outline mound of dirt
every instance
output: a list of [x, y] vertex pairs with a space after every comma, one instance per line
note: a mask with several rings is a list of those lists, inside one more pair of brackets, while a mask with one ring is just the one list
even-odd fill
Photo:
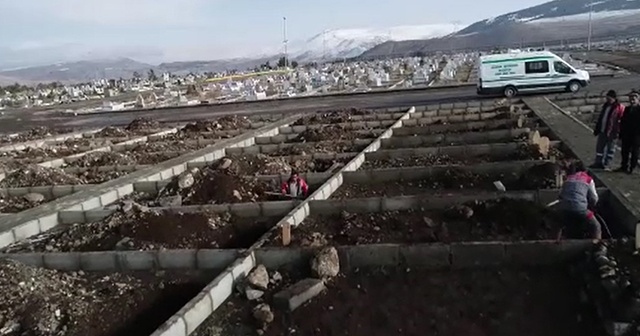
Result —
[[261, 181], [253, 177], [248, 177], [238, 172], [238, 166], [235, 167], [236, 171], [234, 171], [233, 160], [221, 160], [201, 170], [197, 169], [193, 169], [178, 176], [171, 181], [158, 195], [158, 199], [163, 197], [180, 195], [182, 199], [182, 204], [188, 205], [205, 204], [217, 204], [261, 201], [266, 198], [265, 192], [275, 189], [267, 182]]
[[96, 133], [95, 132], [95, 137], [110, 137], [123, 138], [128, 136], [129, 135], [126, 131], [121, 128], [109, 126], [104, 128], [100, 131]]
[[7, 175], [0, 183], [0, 187], [5, 188], [31, 187], [38, 186], [63, 185], [73, 185], [84, 184], [84, 181], [74, 176], [67, 174], [60, 169], [43, 167], [36, 165], [30, 165], [26, 167], [13, 172]]
[[128, 155], [116, 152], [108, 151], [110, 152], [95, 152], [84, 155], [80, 157], [76, 160], [70, 163], [70, 166], [86, 168], [89, 167], [105, 166], [124, 165], [135, 165], [136, 161]]
[[245, 176], [250, 175], [266, 175], [289, 174], [292, 169], [289, 163], [283, 158], [270, 156], [262, 154], [255, 155], [231, 155], [221, 160], [227, 159], [232, 161], [227, 169], [237, 175], [241, 175]]
[[68, 133], [72, 131], [71, 129], [51, 129], [47, 127], [36, 127], [27, 131], [20, 133], [16, 136], [12, 137], [8, 136], [0, 136], [0, 143], [13, 143], [24, 142], [49, 137], [57, 134]]
[[295, 125], [302, 125], [318, 123], [324, 123], [328, 124], [350, 122], [348, 121], [352, 120], [351, 116], [360, 115], [367, 115], [372, 114], [375, 112], [368, 110], [353, 108], [347, 108], [343, 109], [327, 111], [321, 111], [315, 114], [303, 117], [292, 124]]
[[245, 129], [251, 127], [251, 123], [247, 117], [243, 117], [235, 115], [230, 116], [226, 116], [219, 118], [215, 121], [205, 120], [199, 120], [194, 123], [190, 123], [185, 126], [181, 131], [186, 133], [190, 133], [211, 132], [219, 130], [228, 130]]
[[298, 134], [298, 136], [292, 140], [298, 142], [315, 142], [333, 140], [353, 140], [358, 138], [357, 133], [338, 125], [328, 125], [320, 128], [308, 129]]
[[129, 124], [125, 128], [125, 130], [130, 131], [143, 131], [154, 130], [160, 128], [160, 122], [157, 121], [150, 118], [144, 117], [140, 117], [135, 119]]

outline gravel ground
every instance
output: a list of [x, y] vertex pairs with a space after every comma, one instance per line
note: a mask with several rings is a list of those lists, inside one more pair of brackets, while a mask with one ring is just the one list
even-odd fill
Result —
[[38, 336], [112, 336], [149, 335], [167, 319], [191, 299], [214, 276], [210, 274], [198, 274], [190, 271], [123, 274], [99, 274], [79, 272], [66, 273], [27, 266], [13, 261], [0, 260], [0, 327], [2, 335], [13, 336], [21, 335]]
[[[539, 268], [511, 268], [449, 271], [431, 271], [419, 269], [360, 269], [354, 273], [339, 276], [327, 283], [327, 289], [317, 297], [290, 313], [275, 309], [273, 322], [267, 326], [266, 331], [258, 333], [259, 324], [252, 315], [252, 310], [257, 304], [237, 295], [222, 306], [216, 316], [208, 321], [196, 332], [195, 336], [232, 335], [346, 335], [350, 336], [427, 335], [493, 335], [497, 336], [530, 335], [604, 335], [591, 308], [580, 303], [579, 290], [563, 266]], [[265, 301], [269, 303], [271, 294], [267, 292]], [[286, 280], [286, 273], [281, 272]]]
[[[498, 199], [494, 200], [473, 202], [448, 209], [427, 211], [419, 209], [373, 213], [353, 213], [345, 212], [329, 215], [311, 215], [298, 227], [292, 230], [292, 244], [297, 246], [352, 245], [385, 243], [406, 244], [470, 241], [512, 241], [553, 239], [557, 226], [547, 208], [530, 201], [511, 199]], [[279, 234], [270, 240], [269, 245], [276, 246], [281, 245], [281, 236]]]
[[75, 147], [70, 147], [57, 146], [53, 147], [41, 147], [37, 148], [29, 147], [23, 150], [18, 151], [0, 152], [0, 158], [15, 159], [28, 159], [34, 162], [42, 162], [52, 160], [50, 159], [60, 158], [79, 153], [83, 151], [82, 149]]
[[14, 196], [4, 195], [0, 192], [0, 213], [17, 213], [40, 205], [45, 202], [44, 197], [40, 200], [41, 199], [30, 199], [23, 196]]
[[97, 222], [76, 224], [54, 229], [34, 237], [27, 241], [9, 246], [4, 251], [9, 253], [37, 251], [37, 252], [52, 252], [130, 250], [185, 249], [222, 248], [247, 248], [276, 223], [280, 217], [272, 218], [237, 217], [226, 213], [176, 213], [152, 211], [145, 207], [135, 206], [128, 211], [121, 210], [109, 217]]
[[376, 197], [389, 196], [412, 195], [432, 192], [436, 190], [487, 190], [491, 191], [496, 190], [493, 182], [498, 180], [502, 182], [507, 190], [532, 190], [550, 188], [555, 187], [555, 177], [556, 165], [551, 163], [545, 163], [533, 167], [520, 175], [514, 173], [508, 174], [477, 174], [453, 168], [425, 179], [410, 181], [399, 181], [379, 183], [363, 184], [345, 183], [330, 197], [335, 199], [346, 198]]

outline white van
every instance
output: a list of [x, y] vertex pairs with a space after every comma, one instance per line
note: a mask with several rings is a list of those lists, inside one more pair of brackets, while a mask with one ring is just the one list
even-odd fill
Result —
[[588, 71], [576, 69], [554, 53], [547, 51], [523, 52], [518, 51], [510, 53], [480, 56], [478, 63], [478, 77], [477, 90], [478, 94], [502, 94], [507, 97], [513, 97], [520, 92], [551, 91], [565, 90], [571, 92], [576, 92], [590, 83], [590, 77]]

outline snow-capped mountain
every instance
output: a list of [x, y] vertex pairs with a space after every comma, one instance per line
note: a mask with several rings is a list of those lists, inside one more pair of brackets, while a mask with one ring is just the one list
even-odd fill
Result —
[[555, 0], [540, 5], [482, 20], [472, 24], [447, 38], [412, 41], [386, 42], [363, 53], [364, 58], [394, 56], [454, 48], [465, 49], [486, 49], [497, 46], [534, 45], [568, 42], [578, 43], [584, 41], [588, 33], [588, 24], [589, 14], [592, 8], [593, 36], [594, 40], [607, 38], [637, 36], [640, 31], [640, 0], [594, 0], [591, 4], [590, 0]]
[[290, 52], [291, 56], [300, 61], [309, 61], [322, 59], [324, 55], [328, 58], [348, 58], [358, 56], [367, 50], [381, 43], [392, 41], [423, 39], [433, 38], [448, 35], [456, 31], [457, 26], [452, 24], [440, 24], [436, 25], [399, 26], [382, 29], [343, 29], [329, 30], [320, 33], [304, 41], [299, 41], [291, 43]]
[[486, 19], [475, 23], [460, 31], [459, 35], [478, 33], [489, 29], [521, 23], [547, 23], [567, 21], [583, 21], [588, 20], [591, 5], [593, 8], [592, 20], [598, 20], [608, 18], [634, 16], [640, 14], [640, 0], [601, 0], [592, 2], [583, 0], [555, 0], [540, 5]]

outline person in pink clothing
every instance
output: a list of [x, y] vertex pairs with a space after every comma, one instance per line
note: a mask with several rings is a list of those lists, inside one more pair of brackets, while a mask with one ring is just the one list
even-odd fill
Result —
[[283, 182], [281, 188], [282, 194], [284, 194], [294, 198], [301, 197], [306, 197], [308, 193], [308, 186], [305, 180], [301, 178], [297, 172], [293, 171], [290, 177], [287, 181]]
[[598, 196], [594, 180], [587, 172], [584, 166], [581, 162], [573, 162], [569, 168], [569, 174], [564, 182], [560, 192], [558, 206], [561, 216], [562, 226], [558, 234], [558, 240], [565, 233], [568, 239], [584, 239], [586, 232], [591, 239], [602, 239], [602, 233], [601, 226], [596, 217], [593, 211], [598, 201]]

